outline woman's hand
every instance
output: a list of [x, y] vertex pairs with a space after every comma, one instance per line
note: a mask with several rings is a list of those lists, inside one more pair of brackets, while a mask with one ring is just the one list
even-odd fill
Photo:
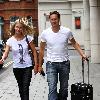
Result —
[[35, 65], [34, 68], [34, 73], [37, 74], [38, 72], [38, 65]]
[[4, 60], [2, 59], [0, 59], [0, 64], [3, 64], [4, 62]]
[[42, 70], [43, 72], [43, 68], [39, 66], [38, 67], [38, 71], [40, 74]]

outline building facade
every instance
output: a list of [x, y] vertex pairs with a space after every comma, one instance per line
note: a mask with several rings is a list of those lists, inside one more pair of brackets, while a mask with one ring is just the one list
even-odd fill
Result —
[[94, 63], [100, 63], [100, 52], [99, 54], [100, 48], [100, 0], [38, 0], [38, 11], [39, 19], [38, 20], [39, 24], [39, 32], [41, 35], [41, 32], [45, 29], [50, 26], [49, 20], [48, 18], [49, 12], [56, 10], [61, 13], [61, 25], [68, 27], [75, 33], [74, 36], [79, 43], [84, 46], [85, 53], [89, 56], [91, 57], [91, 62]]
[[[75, 33], [74, 36], [79, 43], [84, 46], [85, 53], [89, 56], [91, 56], [91, 62], [94, 63], [100, 63], [100, 52], [99, 54], [100, 48], [100, 8], [100, 0], [0, 0], [0, 39], [6, 39], [10, 37], [9, 30], [11, 25], [17, 18], [22, 17], [26, 17], [29, 19], [30, 25], [32, 25], [35, 29], [36, 33], [38, 33], [38, 29], [39, 29], [39, 33], [40, 35], [42, 31], [50, 26], [49, 20], [48, 18], [49, 12], [56, 10], [60, 12], [61, 16], [61, 25], [68, 27]], [[36, 39], [38, 45], [40, 43], [40, 39], [38, 42], [37, 34], [35, 39]]]
[[84, 14], [84, 35], [85, 35], [84, 39], [85, 43], [84, 46], [85, 44], [85, 50], [86, 54], [90, 55], [91, 57], [91, 62], [94, 63], [100, 63], [100, 52], [99, 54], [100, 50], [100, 0], [83, 0]]
[[28, 20], [30, 26], [35, 28], [36, 33], [38, 33], [38, 0], [0, 0], [0, 39], [5, 39], [9, 38], [10, 34], [9, 30], [10, 30], [11, 25], [13, 24], [15, 20], [21, 17], [26, 17]]
[[38, 10], [39, 20], [38, 18], [39, 22], [39, 32], [41, 35], [41, 32], [45, 29], [50, 26], [50, 24], [48, 18], [49, 12], [56, 10], [61, 14], [61, 25], [66, 26], [64, 27], [68, 27], [75, 33], [74, 35], [78, 42], [80, 42], [81, 45], [84, 45], [84, 41], [83, 36], [84, 38], [83, 29], [84, 31], [83, 22], [84, 22], [83, 17], [83, 1], [81, 0], [74, 0], [76, 1], [70, 0], [38, 0]]

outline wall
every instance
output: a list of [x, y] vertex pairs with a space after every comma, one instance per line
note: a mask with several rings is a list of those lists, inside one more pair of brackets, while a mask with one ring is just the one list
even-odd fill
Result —
[[[83, 24], [84, 20], [83, 15], [84, 17], [83, 12], [84, 14], [83, 7], [83, 3], [81, 2], [72, 2], [72, 29], [75, 34], [74, 35], [77, 41], [82, 45], [84, 45], [84, 34], [83, 29], [84, 31], [84, 25], [83, 27], [84, 23]], [[81, 25], [81, 29], [75, 29], [75, 17], [80, 17]]]
[[[68, 2], [68, 0], [39, 0], [38, 5], [38, 14], [39, 22], [38, 20], [39, 24], [38, 23], [39, 27], [39, 33], [40, 35], [42, 31], [50, 26], [50, 25], [49, 21], [46, 21], [46, 16], [49, 15], [49, 12], [52, 11], [56, 10], [60, 12], [61, 16], [61, 25], [66, 26], [64, 27], [68, 27], [75, 33], [74, 35], [77, 41], [82, 45], [84, 44], [84, 40], [83, 27], [83, 7], [82, 2]], [[76, 30], [75, 28], [75, 24], [74, 17], [77, 16], [81, 16], [81, 29]]]
[[4, 29], [3, 27], [4, 32], [2, 33], [4, 33], [4, 37], [7, 38], [9, 37], [9, 34], [7, 33], [9, 29], [10, 25], [10, 17], [13, 16], [17, 16], [21, 17], [26, 16], [32, 16], [33, 24], [33, 26], [37, 28], [37, 29], [36, 29], [38, 33], [38, 3], [37, 0], [34, 0], [29, 2], [25, 0], [17, 1], [12, 0], [14, 1], [6, 1], [6, 0], [2, 3], [0, 3], [0, 17], [1, 15], [4, 19]]

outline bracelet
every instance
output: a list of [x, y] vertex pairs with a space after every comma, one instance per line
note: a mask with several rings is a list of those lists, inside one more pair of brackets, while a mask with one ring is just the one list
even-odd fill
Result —
[[36, 66], [39, 67], [38, 63]]

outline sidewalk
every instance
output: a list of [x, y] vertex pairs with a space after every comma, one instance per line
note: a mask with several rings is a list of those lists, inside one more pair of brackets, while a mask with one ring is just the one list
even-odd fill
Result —
[[[93, 100], [100, 100], [100, 84], [99, 86], [100, 82], [100, 64], [92, 64], [90, 61], [90, 71], [89, 69], [90, 72], [89, 77], [90, 77], [89, 81], [91, 81], [89, 83], [93, 85]], [[80, 66], [82, 66], [80, 57], [78, 56], [72, 56], [71, 59], [71, 70], [70, 75], [69, 86], [71, 86], [72, 83], [81, 82], [83, 81], [82, 78], [83, 80], [82, 75], [82, 67]], [[87, 70], [88, 72], [87, 68], [88, 68], [86, 61], [85, 64], [85, 70], [84, 68], [85, 72], [85, 82], [88, 83], [88, 82], [87, 76], [88, 78], [87, 74]], [[72, 99], [67, 99], [70, 100]], [[70, 87], [69, 88], [70, 91]], [[69, 96], [70, 98], [70, 95]]]
[[[10, 67], [6, 72], [6, 73], [1, 74], [0, 77], [0, 100], [20, 100], [20, 97], [19, 96], [17, 84], [12, 71], [12, 67]], [[30, 100], [48, 100], [48, 83], [46, 81], [46, 76], [45, 78], [38, 74], [35, 76], [34, 77], [34, 73], [32, 79], [30, 86]], [[69, 93], [68, 100], [72, 100], [70, 98], [70, 89], [71, 89], [70, 87], [72, 83], [81, 82], [82, 80], [81, 65], [81, 61], [80, 56], [75, 53], [76, 51], [73, 52], [73, 51], [74, 50], [70, 51], [71, 68], [70, 72], [69, 87]], [[100, 84], [99, 86], [100, 82], [100, 64], [91, 64], [90, 62], [90, 84], [93, 84], [93, 89], [94, 95], [93, 93], [94, 99], [92, 100], [100, 100]], [[85, 82], [87, 82], [87, 75], [85, 72]], [[87, 65], [85, 65], [85, 69], [87, 73]], [[45, 72], [45, 62], [43, 66]], [[58, 90], [59, 88], [59, 81], [58, 83]], [[46, 57], [45, 60], [46, 62]]]

